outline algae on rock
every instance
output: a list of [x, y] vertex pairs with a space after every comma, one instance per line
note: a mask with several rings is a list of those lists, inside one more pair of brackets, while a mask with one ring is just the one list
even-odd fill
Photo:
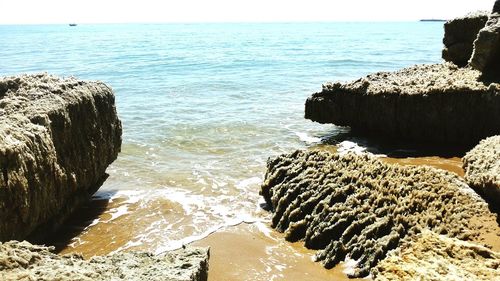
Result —
[[114, 95], [111, 89], [102, 82], [86, 82], [71, 78], [59, 78], [46, 74], [39, 74], [0, 78], [0, 241], [23, 239], [29, 235], [35, 238], [49, 233], [83, 202], [89, 199], [106, 177], [105, 170], [116, 158], [121, 146], [121, 138], [122, 128], [116, 112]]

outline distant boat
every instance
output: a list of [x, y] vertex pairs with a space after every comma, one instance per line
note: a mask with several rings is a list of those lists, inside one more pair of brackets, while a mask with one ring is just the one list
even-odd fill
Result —
[[442, 19], [422, 19], [419, 21], [424, 22], [445, 22], [448, 20]]
[[78, 25], [75, 23], [71, 23], [68, 25], [73, 27]]

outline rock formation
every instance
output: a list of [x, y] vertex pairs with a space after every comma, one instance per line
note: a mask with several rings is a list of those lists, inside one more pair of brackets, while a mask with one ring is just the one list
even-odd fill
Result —
[[12, 239], [22, 239], [30, 235], [47, 234], [95, 191], [106, 177], [105, 171], [109, 164], [115, 160], [120, 149], [122, 128], [115, 109], [114, 95], [111, 89], [102, 82], [85, 82], [72, 78], [59, 78], [45, 74], [0, 78], [0, 242]]
[[[480, 193], [489, 201], [500, 207], [500, 136], [494, 136], [481, 141], [477, 146], [467, 153], [463, 159], [463, 166], [465, 173], [465, 179], [470, 186], [474, 188]], [[500, 119], [496, 121], [500, 123]]]
[[437, 280], [460, 281], [465, 280], [488, 281], [500, 279], [500, 253], [492, 251], [487, 248], [474, 244], [436, 234], [430, 231], [425, 231], [416, 237], [410, 243], [406, 243], [395, 251], [389, 254], [387, 258], [380, 262], [372, 272], [374, 281], [422, 280]]
[[472, 54], [474, 41], [475, 41], [479, 32], [485, 25], [488, 19], [489, 12], [475, 12], [467, 15], [463, 17], [457, 18], [447, 22], [444, 25], [444, 37], [443, 42], [445, 46], [442, 53], [442, 56], [445, 61], [451, 62], [461, 67], [466, 66]]
[[154, 281], [166, 280], [171, 281], [207, 281], [208, 269], [209, 250], [205, 248], [187, 248], [167, 253], [163, 256], [155, 256], [151, 254], [138, 252], [134, 253], [118, 253], [105, 256], [94, 257], [86, 261], [78, 254], [59, 256], [52, 253], [53, 248], [33, 245], [27, 242], [10, 241], [5, 243], [0, 243], [0, 280], [10, 281], [19, 280], [45, 280], [49, 281], [56, 280], [66, 281], [75, 280], [89, 281], [100, 280], [105, 281], [109, 280]]
[[474, 43], [474, 51], [469, 63], [472, 68], [485, 72], [489, 76], [493, 76], [494, 80], [496, 81], [500, 80], [500, 13], [499, 8], [500, 4], [496, 2], [493, 12], [489, 17], [485, 27], [481, 29]]
[[376, 73], [349, 83], [331, 83], [323, 86], [322, 92], [313, 94], [306, 102], [305, 117], [319, 123], [331, 123], [342, 126], [348, 126], [361, 133], [420, 143], [456, 144], [469, 146], [488, 136], [500, 134], [499, 114], [500, 110], [499, 94], [500, 68], [500, 4], [497, 0], [491, 14], [486, 12], [478, 12], [446, 22], [445, 27], [443, 58], [449, 63], [442, 64], [414, 66], [399, 71]]
[[488, 136], [500, 134], [500, 84], [486, 84], [479, 81], [481, 72], [466, 68], [461, 68], [449, 63], [443, 64], [419, 65], [393, 72], [382, 72], [373, 74], [350, 83], [331, 83], [324, 85], [322, 91], [314, 94], [306, 100], [305, 117], [319, 123], [331, 123], [342, 126], [350, 126], [353, 131], [415, 142], [432, 143], [461, 144], [471, 145]]
[[[386, 164], [372, 156], [348, 154], [343, 156], [323, 151], [297, 151], [268, 161], [268, 168], [262, 188], [261, 193], [273, 213], [272, 226], [285, 234], [286, 239], [290, 241], [303, 240], [308, 248], [321, 249], [315, 257], [327, 268], [331, 268], [348, 257], [357, 261], [357, 268], [350, 276], [359, 277], [368, 275], [371, 269], [384, 259], [389, 251], [426, 229], [460, 239], [481, 242], [480, 235], [486, 232], [496, 236], [498, 231], [494, 226], [497, 217], [489, 211], [488, 206], [464, 181], [454, 174], [429, 167], [403, 166]], [[485, 224], [486, 220], [494, 223], [491, 229]]]

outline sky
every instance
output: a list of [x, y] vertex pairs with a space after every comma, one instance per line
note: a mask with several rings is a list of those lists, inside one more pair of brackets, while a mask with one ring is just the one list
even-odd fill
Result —
[[308, 22], [331, 21], [408, 21], [426, 18], [433, 18], [450, 19], [477, 10], [492, 10], [494, 0], [344, 0], [241, 0], [62, 0], [0, 0], [0, 24], [93, 23], [142, 23], [171, 22]]

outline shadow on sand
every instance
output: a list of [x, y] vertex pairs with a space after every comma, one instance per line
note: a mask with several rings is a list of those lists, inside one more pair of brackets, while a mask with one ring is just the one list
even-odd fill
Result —
[[72, 241], [72, 239], [76, 237], [86, 230], [90, 226], [106, 211], [111, 199], [116, 193], [116, 191], [97, 191], [88, 202], [84, 204], [73, 213], [61, 226], [55, 233], [43, 241], [41, 242], [46, 245], [54, 246], [56, 253], [58, 253], [68, 246]]
[[366, 149], [366, 151], [375, 154], [382, 154], [388, 157], [393, 158], [424, 157], [430, 157], [434, 156], [444, 158], [463, 157], [473, 146], [462, 146], [446, 145], [428, 144], [414, 143], [406, 141], [397, 140], [376, 136], [368, 136], [353, 132], [347, 128], [342, 128], [339, 132], [338, 128], [333, 132], [320, 136], [322, 140], [320, 145], [337, 145], [345, 141], [353, 142]]

